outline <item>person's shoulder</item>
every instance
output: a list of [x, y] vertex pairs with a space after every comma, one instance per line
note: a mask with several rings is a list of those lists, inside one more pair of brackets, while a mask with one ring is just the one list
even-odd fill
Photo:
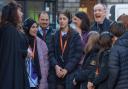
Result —
[[103, 51], [103, 55], [105, 56], [110, 54], [111, 50], [109, 49], [107, 49]]
[[96, 20], [95, 22], [94, 20], [91, 24], [91, 27], [97, 24]]
[[16, 27], [13, 25], [9, 23], [6, 24], [1, 27], [1, 30], [4, 30], [2, 31], [8, 34], [14, 33], [18, 31]]
[[113, 21], [107, 18], [106, 17], [104, 23], [106, 23], [111, 24]]
[[52, 33], [56, 31], [52, 28], [54, 27], [49, 26], [49, 31]]
[[16, 28], [16, 26], [15, 26], [11, 23], [7, 23], [2, 26], [4, 28]]
[[37, 36], [36, 38], [37, 42], [39, 42], [45, 45], [46, 45], [46, 42]]
[[94, 21], [91, 25], [90, 28], [92, 30], [96, 29], [97, 22]]
[[116, 53], [120, 51], [122, 51], [122, 47], [120, 45], [116, 44], [115, 44], [111, 47], [110, 52], [111, 53]]
[[71, 28], [70, 27], [70, 31], [72, 35], [78, 35], [79, 33], [75, 30]]

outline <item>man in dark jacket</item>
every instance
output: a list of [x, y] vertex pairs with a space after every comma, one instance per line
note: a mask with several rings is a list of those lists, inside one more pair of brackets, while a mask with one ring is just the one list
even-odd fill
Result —
[[108, 65], [109, 67], [109, 73], [110, 71], [109, 76], [108, 85], [108, 89], [128, 89], [128, 32], [125, 32], [116, 42], [112, 48], [111, 51]]
[[101, 4], [96, 4], [94, 7], [94, 17], [95, 21], [91, 27], [91, 30], [100, 32], [100, 33], [104, 31], [108, 31], [110, 27], [110, 25], [112, 22], [106, 18], [106, 6], [100, 3]]
[[50, 22], [48, 13], [45, 11], [43, 11], [39, 14], [38, 19], [39, 25], [37, 33], [37, 36], [46, 42], [47, 46], [48, 46], [49, 41], [51, 38], [51, 34], [53, 33], [53, 29], [49, 26]]

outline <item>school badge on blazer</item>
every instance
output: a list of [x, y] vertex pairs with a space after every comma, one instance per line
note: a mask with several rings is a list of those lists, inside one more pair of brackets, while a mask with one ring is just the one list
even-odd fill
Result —
[[93, 59], [90, 63], [90, 65], [96, 65], [96, 61], [94, 60]]

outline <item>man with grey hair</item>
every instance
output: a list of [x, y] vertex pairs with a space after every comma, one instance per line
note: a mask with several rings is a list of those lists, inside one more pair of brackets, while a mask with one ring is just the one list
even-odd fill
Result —
[[94, 18], [95, 22], [94, 23], [91, 27], [91, 30], [96, 31], [98, 31], [100, 33], [104, 31], [108, 31], [110, 27], [110, 24], [113, 22], [109, 20], [106, 18], [106, 11], [107, 13], [106, 9], [107, 9], [105, 5], [100, 3], [99, 3], [95, 5], [93, 11], [94, 9]]

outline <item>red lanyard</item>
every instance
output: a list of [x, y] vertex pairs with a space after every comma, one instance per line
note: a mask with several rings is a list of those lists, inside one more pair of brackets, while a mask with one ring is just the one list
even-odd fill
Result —
[[36, 43], [36, 39], [34, 39], [34, 47], [32, 51], [32, 48], [29, 46], [31, 48], [32, 52], [32, 57], [34, 60], [35, 54], [35, 49]]
[[99, 74], [99, 67], [96, 67], [96, 76], [100, 75]]
[[62, 35], [62, 32], [60, 32], [60, 48], [61, 46], [62, 56], [64, 52], [67, 45], [67, 39], [65, 40], [64, 45], [63, 47]]

